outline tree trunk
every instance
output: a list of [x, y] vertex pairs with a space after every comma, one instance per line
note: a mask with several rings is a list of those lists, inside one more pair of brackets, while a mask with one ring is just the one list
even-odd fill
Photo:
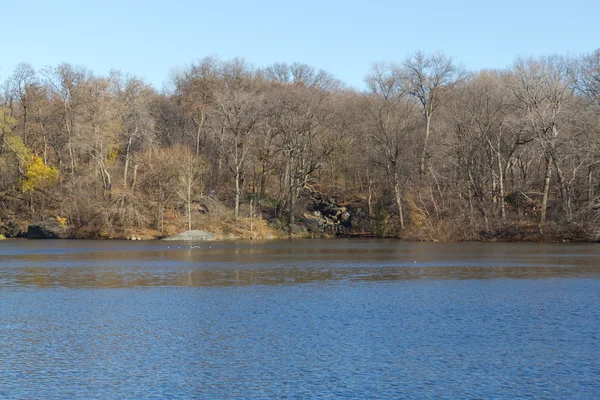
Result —
[[27, 115], [28, 117], [27, 110], [27, 106], [23, 105], [22, 104], [23, 110], [23, 135], [23, 141], [26, 146], [28, 145], [27, 125]]
[[471, 187], [469, 187], [468, 192], [468, 199], [470, 212], [469, 217], [470, 221], [470, 225], [473, 226], [474, 218], [474, 213], [473, 200], [473, 196]]
[[500, 137], [498, 137], [497, 152], [497, 157], [499, 173], [499, 191], [500, 191], [499, 195], [500, 205], [501, 219], [503, 226], [506, 218], [505, 209], [505, 204], [504, 181], [504, 169], [502, 165], [502, 162], [500, 148]]
[[368, 191], [368, 212], [369, 216], [373, 216], [372, 197], [372, 178], [371, 174], [369, 170], [367, 170]]
[[484, 222], [485, 231], [488, 232], [489, 232], [489, 222], [487, 210], [485, 206], [485, 203], [483, 198], [478, 197], [478, 201]]
[[241, 196], [241, 186], [240, 184], [241, 174], [239, 166], [236, 166], [235, 173], [235, 201], [234, 216], [234, 220], [237, 220], [239, 216], [240, 194]]
[[588, 167], [588, 204], [592, 204], [594, 200], [594, 195], [593, 176], [593, 166]]
[[545, 224], [546, 218], [547, 205], [549, 194], [551, 176], [552, 166], [552, 156], [547, 156], [546, 168], [544, 182], [543, 196], [541, 208], [540, 221], [540, 225]]
[[294, 186], [292, 182], [290, 183], [289, 200], [289, 209], [288, 222], [289, 236], [291, 237], [293, 232], [292, 230], [295, 223], [295, 202], [296, 204], [294, 193]]
[[198, 121], [196, 117], [192, 118], [194, 122], [197, 126], [196, 137], [195, 154], [197, 157], [200, 153], [200, 143], [201, 133], [204, 126], [204, 124], [206, 120], [206, 116], [204, 112], [200, 110], [200, 120]]
[[127, 177], [128, 173], [130, 148], [132, 141], [132, 136], [130, 136], [127, 144], [125, 158], [124, 169], [123, 182], [123, 186], [126, 191], [128, 185], [127, 182]]
[[133, 174], [131, 190], [132, 194], [134, 192], [137, 181], [137, 174], [138, 166], [136, 163], [133, 168]]
[[397, 206], [400, 219], [400, 226], [403, 231], [405, 227], [403, 215], [403, 210], [401, 200], [400, 185], [399, 185], [397, 176], [395, 174], [394, 179], [394, 191], [396, 204]]
[[561, 198], [563, 203], [563, 207], [566, 213], [567, 219], [569, 221], [571, 221], [573, 216], [571, 204], [571, 190], [568, 183], [565, 178], [562, 170], [559, 165], [559, 163], [555, 162], [554, 166], [557, 173], [557, 179], [560, 186]]
[[188, 224], [188, 230], [192, 230], [192, 222], [191, 207], [192, 195], [193, 177], [191, 169], [189, 170], [190, 174], [188, 177], [186, 188], [186, 196]]
[[428, 141], [430, 133], [430, 127], [431, 117], [430, 113], [427, 113], [426, 118], [426, 129], [424, 142], [421, 156], [420, 169], [420, 175], [422, 176], [424, 175], [425, 167], [425, 161], [427, 149]]

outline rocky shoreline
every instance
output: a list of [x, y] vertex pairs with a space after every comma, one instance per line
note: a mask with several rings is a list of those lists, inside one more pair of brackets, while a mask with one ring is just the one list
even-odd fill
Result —
[[[443, 228], [436, 228], [444, 234], [431, 233], [424, 228], [419, 229], [393, 230], [394, 221], [387, 217], [383, 221], [367, 211], [364, 202], [338, 201], [315, 190], [306, 189], [304, 193], [304, 202], [291, 228], [287, 223], [287, 217], [283, 215], [278, 216], [271, 210], [258, 211], [249, 217], [232, 220], [229, 208], [212, 196], [204, 196], [195, 200], [195, 230], [181, 231], [181, 226], [185, 224], [181, 216], [163, 231], [138, 227], [101, 235], [88, 235], [72, 229], [65, 218], [49, 217], [43, 221], [31, 223], [19, 223], [15, 220], [1, 221], [0, 238], [55, 239], [162, 240], [200, 241], [223, 240], [342, 238], [386, 238], [410, 241], [438, 242], [463, 242], [468, 241], [491, 242], [600, 242], [600, 236], [587, 233], [577, 227], [566, 229], [550, 224], [541, 229], [538, 224], [508, 224], [487, 230], [472, 230], [468, 235], [454, 236], [445, 232]], [[448, 230], [457, 228], [448, 225]]]

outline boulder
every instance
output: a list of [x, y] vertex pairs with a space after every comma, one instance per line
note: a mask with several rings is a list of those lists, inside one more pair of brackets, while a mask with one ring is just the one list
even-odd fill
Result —
[[310, 213], [304, 213], [299, 220], [299, 222], [303, 223], [307, 230], [312, 233], [323, 233], [327, 226], [327, 220], [321, 216], [321, 213], [317, 211]]
[[26, 237], [26, 232], [23, 226], [14, 219], [10, 218], [6, 219], [0, 219], [0, 233], [6, 237]]
[[350, 215], [349, 221], [350, 227], [354, 232], [364, 233], [362, 232], [372, 232], [373, 228], [373, 223], [372, 219], [362, 208], [358, 207], [353, 207], [349, 209]]
[[38, 223], [29, 225], [27, 232], [27, 239], [64, 239], [68, 237], [68, 232], [64, 227], [60, 226], [58, 222], [54, 219], [50, 219]]
[[307, 228], [303, 225], [297, 225], [295, 224], [291, 226], [291, 234], [298, 235], [307, 233]]
[[164, 240], [187, 241], [210, 241], [216, 239], [216, 235], [213, 233], [200, 230], [190, 230], [162, 239]]
[[268, 221], [269, 225], [275, 229], [277, 229], [279, 230], [283, 229], [283, 225], [281, 221], [280, 220], [276, 218], [273, 218]]
[[228, 211], [226, 206], [222, 203], [214, 196], [210, 195], [206, 196], [202, 196], [192, 201], [192, 210], [196, 211], [202, 214], [212, 216], [210, 217], [222, 218], [228, 215]]

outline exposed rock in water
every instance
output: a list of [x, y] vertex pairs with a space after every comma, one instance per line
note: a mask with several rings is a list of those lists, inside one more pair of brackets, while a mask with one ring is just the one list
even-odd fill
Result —
[[216, 234], [200, 230], [190, 230], [162, 239], [164, 240], [187, 241], [210, 241], [216, 239]]
[[66, 229], [59, 224], [55, 219], [49, 219], [39, 223], [29, 225], [27, 232], [27, 239], [64, 239], [68, 237], [68, 233]]

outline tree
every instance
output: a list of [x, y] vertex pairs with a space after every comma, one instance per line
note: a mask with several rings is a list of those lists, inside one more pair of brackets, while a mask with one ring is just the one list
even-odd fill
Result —
[[210, 114], [211, 108], [215, 103], [215, 90], [220, 79], [219, 72], [221, 64], [217, 58], [213, 57], [206, 57], [182, 71], [176, 72], [172, 75], [175, 87], [175, 95], [178, 99], [184, 113], [192, 122], [195, 128], [195, 154], [199, 155], [202, 147], [206, 144], [208, 119]]
[[[559, 182], [564, 189], [565, 182], [562, 170], [559, 164], [560, 160], [557, 155], [560, 133], [567, 129], [566, 121], [562, 118], [567, 105], [572, 99], [572, 88], [569, 81], [570, 65], [567, 59], [559, 57], [545, 57], [538, 59], [518, 59], [513, 68], [513, 93], [515, 100], [515, 105], [519, 108], [524, 123], [523, 128], [535, 136], [542, 151], [545, 162], [545, 168], [542, 201], [540, 215], [540, 225], [545, 224], [550, 190], [552, 170], [556, 169]], [[567, 208], [567, 217], [570, 221], [572, 215], [570, 204]]]
[[598, 112], [600, 112], [600, 48], [591, 53], [582, 56], [574, 72], [575, 78], [575, 86], [578, 92], [584, 96], [595, 105]]
[[410, 95], [417, 99], [421, 106], [423, 115], [425, 119], [425, 135], [421, 152], [419, 173], [423, 175], [425, 171], [425, 161], [427, 156], [428, 144], [430, 137], [432, 119], [441, 102], [444, 89], [450, 87], [455, 81], [461, 77], [462, 73], [453, 63], [451, 59], [442, 53], [436, 53], [428, 55], [418, 50], [415, 54], [406, 60], [403, 65], [404, 69], [403, 74], [405, 89]]
[[185, 203], [188, 225], [188, 230], [192, 230], [192, 212], [191, 208], [192, 202], [196, 194], [202, 191], [203, 187], [202, 182], [203, 175], [207, 168], [205, 160], [200, 156], [195, 155], [187, 146], [179, 146], [173, 149], [178, 155], [181, 165], [178, 180], [179, 180], [177, 194]]
[[20, 105], [23, 111], [23, 116], [22, 133], [23, 141], [27, 146], [28, 142], [28, 117], [33, 101], [32, 95], [38, 85], [35, 71], [31, 65], [27, 63], [19, 63], [16, 67], [8, 82], [10, 94]]
[[31, 156], [29, 149], [25, 146], [21, 138], [13, 133], [13, 129], [18, 121], [10, 115], [10, 110], [6, 107], [0, 107], [0, 176], [3, 192], [7, 191], [14, 187], [19, 178], [24, 174], [26, 165]]
[[253, 70], [242, 60], [237, 59], [221, 65], [220, 70], [221, 79], [214, 96], [215, 110], [219, 124], [213, 128], [214, 137], [221, 143], [220, 147], [227, 164], [233, 175], [235, 187], [234, 219], [239, 218], [239, 210], [243, 187], [246, 160], [250, 149], [249, 145], [261, 118], [261, 103], [263, 99], [261, 89], [255, 80]]
[[366, 80], [371, 92], [371, 97], [366, 103], [367, 116], [366, 123], [366, 129], [370, 143], [382, 157], [382, 164], [389, 182], [392, 188], [399, 217], [401, 230], [405, 228], [402, 203], [401, 184], [406, 180], [411, 136], [415, 126], [415, 102], [406, 96], [401, 87], [401, 75], [399, 70], [396, 66], [383, 64], [376, 64], [373, 68], [371, 73]]
[[155, 122], [151, 112], [151, 102], [155, 95], [154, 90], [137, 77], [126, 77], [117, 71], [113, 71], [109, 79], [111, 93], [114, 100], [113, 105], [117, 113], [118, 129], [118, 144], [116, 149], [123, 160], [123, 187], [126, 191], [135, 184], [136, 166], [134, 166], [133, 178], [129, 176], [132, 153], [134, 149], [142, 150], [151, 146], [155, 140]]
[[[331, 119], [331, 113], [326, 104], [329, 99], [328, 93], [320, 89], [299, 86], [282, 87], [274, 101], [275, 116], [270, 120], [277, 134], [277, 146], [282, 157], [283, 165], [280, 172], [283, 183], [281, 192], [287, 194], [288, 221], [290, 232], [295, 221], [296, 204], [301, 189], [306, 186], [317, 171], [322, 167], [323, 163], [335, 149], [336, 139], [327, 135], [332, 132]], [[281, 213], [283, 209], [281, 198], [278, 207]]]
[[463, 181], [467, 182], [470, 200], [474, 195], [483, 218], [486, 231], [489, 231], [489, 219], [488, 194], [491, 192], [495, 200], [496, 187], [499, 186], [500, 211], [502, 221], [505, 221], [504, 190], [504, 164], [502, 142], [502, 125], [505, 106], [496, 77], [488, 73], [482, 73], [459, 87], [455, 88], [450, 106], [450, 116], [452, 123], [452, 128], [455, 138], [453, 144], [458, 171]]
[[593, 52], [582, 56], [579, 61], [577, 67], [574, 71], [574, 79], [576, 92], [583, 98], [587, 106], [581, 108], [589, 110], [589, 115], [585, 122], [587, 125], [584, 130], [586, 137], [580, 141], [584, 148], [582, 149], [584, 153], [588, 154], [587, 167], [587, 181], [588, 189], [587, 200], [590, 205], [595, 204], [595, 189], [594, 176], [600, 166], [600, 140], [598, 140], [598, 133], [600, 130], [600, 48]]
[[[66, 136], [65, 144], [67, 148], [70, 172], [74, 175], [77, 162], [77, 157], [74, 143], [79, 134], [79, 120], [81, 116], [80, 110], [85, 100], [87, 92], [86, 87], [88, 80], [91, 76], [91, 72], [83, 67], [75, 67], [69, 64], [64, 63], [55, 68], [49, 67], [42, 71], [42, 75], [46, 78], [46, 84], [50, 89], [50, 95], [54, 97], [59, 103], [60, 124], [63, 131]], [[60, 152], [62, 148], [57, 148], [56, 151]]]
[[318, 70], [306, 64], [295, 62], [290, 65], [286, 63], [276, 63], [262, 70], [258, 71], [259, 75], [270, 81], [284, 85], [291, 85], [317, 88], [326, 91], [332, 91], [340, 88], [342, 85], [340, 81], [336, 79], [329, 73], [323, 70]]
[[177, 192], [177, 188], [180, 184], [178, 180], [181, 173], [180, 170], [181, 166], [178, 151], [174, 148], [161, 148], [159, 149], [150, 149], [140, 155], [137, 161], [140, 166], [140, 180], [139, 184], [140, 188], [150, 202], [154, 211], [154, 228], [162, 232], [164, 229], [164, 216], [165, 210], [171, 202]]

